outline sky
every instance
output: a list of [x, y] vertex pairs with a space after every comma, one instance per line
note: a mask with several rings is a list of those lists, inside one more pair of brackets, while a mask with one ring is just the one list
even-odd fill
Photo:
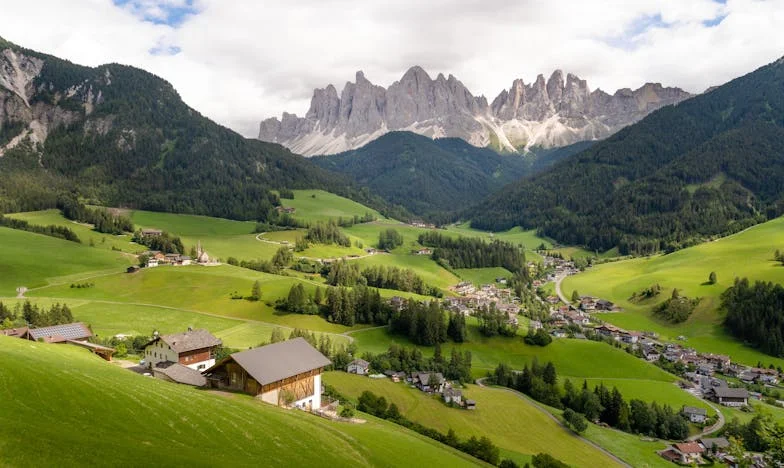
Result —
[[250, 137], [257, 135], [260, 120], [285, 112], [305, 115], [314, 89], [334, 84], [339, 91], [361, 69], [372, 82], [387, 87], [414, 65], [422, 66], [433, 78], [439, 73], [456, 75], [474, 94], [492, 99], [518, 77], [530, 84], [538, 74], [550, 75], [557, 68], [587, 80], [590, 88], [613, 92], [620, 87], [636, 88], [650, 81], [698, 93], [784, 56], [784, 0], [448, 0], [349, 1], [333, 0], [36, 0], [34, 6], [23, 0], [0, 0], [1, 36], [17, 44], [90, 66], [116, 62], [141, 67], [171, 82], [189, 105], [216, 121]]

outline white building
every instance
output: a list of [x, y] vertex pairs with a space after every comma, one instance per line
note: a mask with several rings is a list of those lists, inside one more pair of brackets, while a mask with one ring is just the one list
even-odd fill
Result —
[[361, 375], [366, 375], [369, 370], [369, 362], [362, 359], [356, 359], [348, 364], [347, 369], [347, 373]]
[[145, 346], [145, 364], [152, 369], [164, 363], [178, 363], [195, 370], [202, 371], [214, 365], [215, 361], [214, 352], [217, 347], [222, 345], [222, 341], [206, 330], [190, 330], [183, 333], [157, 336]]

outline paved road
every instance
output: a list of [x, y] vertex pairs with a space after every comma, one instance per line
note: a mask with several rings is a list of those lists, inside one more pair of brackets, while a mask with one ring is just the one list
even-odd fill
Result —
[[[562, 421], [551, 413], [537, 402], [526, 395], [512, 389], [501, 387], [493, 387], [499, 390], [508, 392], [529, 403], [546, 415], [552, 420], [562, 427], [566, 431], [590, 445], [603, 453], [620, 465], [626, 467], [631, 468], [632, 466], [599, 445], [587, 439], [580, 435], [575, 433], [564, 425]], [[483, 382], [486, 378], [476, 379], [477, 386], [485, 387]]]
[[696, 435], [690, 437], [686, 440], [693, 441], [706, 436], [717, 432], [721, 430], [725, 424], [725, 418], [722, 412], [715, 406], [709, 402], [705, 401], [705, 403], [715, 411], [718, 415], [718, 419], [716, 423], [712, 426], [704, 428], [702, 432]]
[[556, 277], [555, 286], [555, 290], [557, 295], [562, 302], [566, 304], [570, 304], [571, 302], [562, 291], [561, 285], [562, 281], [569, 275], [560, 275]]

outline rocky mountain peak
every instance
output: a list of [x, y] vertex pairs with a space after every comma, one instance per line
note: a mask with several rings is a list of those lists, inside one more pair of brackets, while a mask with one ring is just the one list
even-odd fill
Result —
[[361, 71], [357, 72], [355, 83], [348, 82], [340, 94], [331, 86], [315, 90], [308, 113], [301, 119], [286, 113], [282, 119], [265, 119], [260, 126], [259, 139], [285, 144], [293, 151], [306, 155], [329, 154], [356, 148], [390, 131], [406, 130], [432, 137], [459, 137], [476, 146], [486, 146], [492, 141], [497, 141], [500, 149], [512, 151], [536, 145], [546, 147], [561, 146], [584, 140], [604, 138], [662, 106], [679, 102], [691, 95], [677, 88], [664, 88], [659, 84], [649, 83], [634, 91], [628, 88], [621, 89], [610, 95], [600, 90], [591, 92], [587, 82], [574, 74], [556, 70], [546, 79], [542, 73], [529, 85], [520, 78], [513, 80], [511, 88], [501, 91], [489, 106], [484, 96], [474, 96], [456, 77], [439, 73], [434, 80], [421, 66], [411, 66], [400, 79], [386, 88], [372, 84]]

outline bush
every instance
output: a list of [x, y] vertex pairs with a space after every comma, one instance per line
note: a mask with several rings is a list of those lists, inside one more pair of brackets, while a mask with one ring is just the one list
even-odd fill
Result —
[[354, 416], [355, 412], [352, 406], [343, 406], [340, 412], [340, 416], [344, 418], [351, 418]]

